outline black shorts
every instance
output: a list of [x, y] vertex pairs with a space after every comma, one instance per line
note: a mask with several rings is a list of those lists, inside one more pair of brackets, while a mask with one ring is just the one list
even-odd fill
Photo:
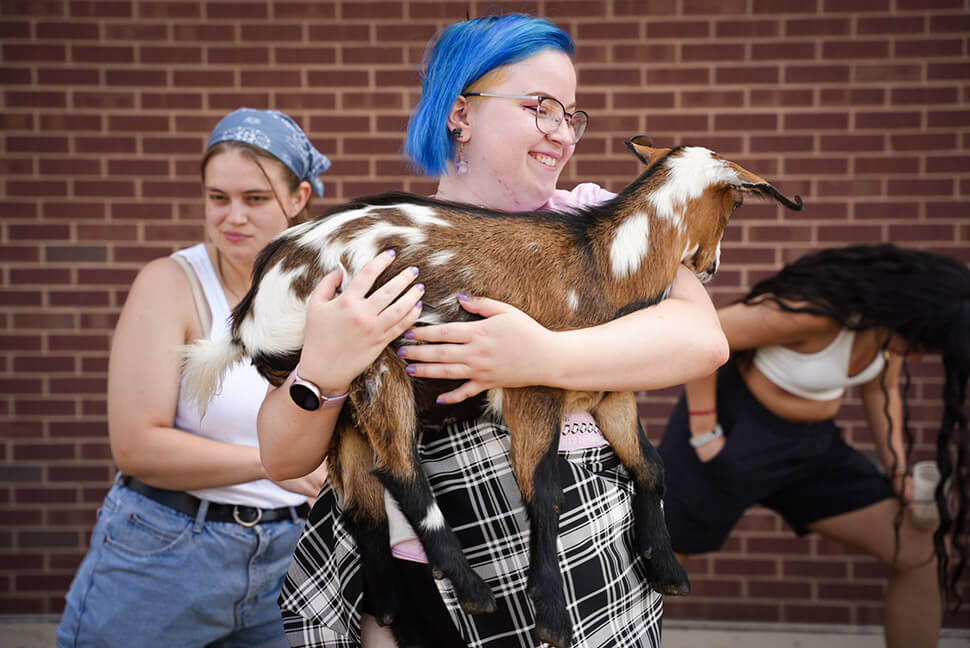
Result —
[[674, 550], [679, 553], [694, 554], [719, 550], [746, 509], [757, 503], [778, 512], [799, 536], [808, 533], [807, 527], [816, 521], [860, 509], [893, 496], [889, 482], [872, 461], [843, 442], [839, 429], [832, 420], [808, 423], [796, 423], [779, 418], [758, 402], [745, 384], [733, 360], [719, 370], [717, 382], [718, 418], [727, 440], [723, 448], [710, 462], [702, 463], [689, 443], [688, 418], [685, 396], [680, 398], [669, 420], [659, 450], [665, 463], [666, 488], [664, 511]]

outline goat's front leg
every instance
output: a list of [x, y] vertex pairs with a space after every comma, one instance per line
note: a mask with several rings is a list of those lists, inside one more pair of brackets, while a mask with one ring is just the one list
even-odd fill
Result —
[[646, 437], [638, 420], [635, 396], [632, 392], [610, 392], [594, 410], [593, 415], [603, 434], [633, 478], [635, 491], [633, 503], [635, 538], [637, 549], [646, 561], [649, 581], [654, 590], [666, 595], [683, 595], [689, 593], [690, 587], [686, 572], [676, 559], [664, 518], [661, 504], [665, 486], [663, 462], [658, 452]]
[[559, 517], [564, 500], [558, 473], [558, 448], [563, 416], [564, 395], [561, 390], [543, 387], [503, 389], [502, 414], [510, 429], [511, 461], [530, 521], [530, 564], [528, 580], [528, 592], [535, 605], [537, 639], [561, 648], [567, 648], [571, 642], [572, 626], [568, 615], [557, 547]]
[[464, 610], [471, 614], [495, 611], [495, 600], [488, 585], [470, 566], [455, 535], [438, 507], [426, 476], [421, 468], [417, 452], [417, 415], [411, 380], [405, 371], [405, 364], [391, 351], [386, 349], [371, 369], [357, 379], [361, 385], [360, 402], [356, 402], [358, 423], [365, 431], [378, 457], [379, 462], [374, 474], [397, 502], [422, 543], [436, 577], [446, 576], [451, 582]]

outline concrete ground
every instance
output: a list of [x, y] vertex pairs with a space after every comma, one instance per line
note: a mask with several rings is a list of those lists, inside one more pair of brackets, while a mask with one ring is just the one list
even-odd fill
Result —
[[[772, 624], [668, 621], [664, 623], [663, 642], [665, 648], [884, 648], [881, 628], [872, 626], [856, 626]], [[59, 618], [52, 616], [0, 615], [0, 644], [5, 648], [52, 648], [55, 644], [55, 629]], [[938, 648], [966, 648], [970, 643], [970, 630], [943, 630]]]

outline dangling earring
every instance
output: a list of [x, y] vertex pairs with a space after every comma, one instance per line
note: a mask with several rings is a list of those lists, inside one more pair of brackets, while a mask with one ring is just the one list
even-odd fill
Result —
[[[468, 170], [468, 166], [467, 162], [464, 158], [463, 147], [463, 142], [459, 141], [459, 147], [455, 163], [457, 175], [465, 175]], [[460, 136], [462, 131], [458, 128], [455, 128], [450, 131], [451, 136], [456, 139]]]
[[458, 158], [456, 163], [457, 175], [461, 176], [466, 174], [468, 170], [468, 164], [464, 157], [463, 148], [463, 143], [459, 142]]

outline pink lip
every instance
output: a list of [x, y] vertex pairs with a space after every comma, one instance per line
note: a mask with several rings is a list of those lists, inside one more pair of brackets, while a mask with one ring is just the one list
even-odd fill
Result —
[[225, 232], [224, 236], [226, 240], [232, 243], [238, 243], [247, 240], [249, 236], [237, 233], [229, 232]]

